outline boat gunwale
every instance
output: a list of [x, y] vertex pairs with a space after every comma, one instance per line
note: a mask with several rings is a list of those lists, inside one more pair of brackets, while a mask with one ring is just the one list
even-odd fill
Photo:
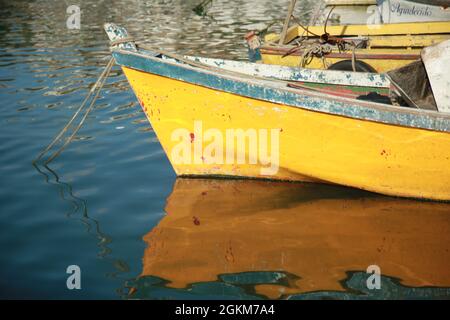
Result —
[[[393, 52], [385, 53], [378, 52], [372, 53], [366, 53], [367, 50], [368, 49], [355, 49], [355, 58], [364, 60], [379, 59], [404, 60], [416, 60], [420, 59], [420, 50], [416, 54], [412, 53], [397, 53]], [[266, 44], [261, 46], [260, 49], [261, 54], [265, 55], [288, 56], [302, 56], [305, 50], [298, 50], [294, 52], [290, 53], [290, 49], [291, 50], [297, 47], [293, 45], [283, 47], [279, 46]], [[340, 58], [345, 59], [354, 57], [351, 52], [331, 52], [324, 55], [328, 58]], [[377, 50], [382, 51], [377, 48], [369, 50], [373, 52]], [[366, 50], [366, 51], [362, 52], [361, 50]]]
[[[396, 36], [419, 35], [425, 34], [430, 35], [448, 34], [449, 32], [448, 28], [450, 21], [430, 21], [428, 22], [403, 22], [379, 24], [352, 24], [332, 25], [327, 27], [327, 33], [332, 36]], [[288, 27], [287, 34], [296, 34], [296, 37], [308, 33], [298, 23]], [[318, 33], [323, 32], [324, 25], [312, 25], [308, 27], [308, 32]], [[267, 42], [269, 36], [271, 42], [279, 42], [280, 34], [270, 33], [265, 36], [264, 41]], [[406, 30], [405, 27], [410, 27], [413, 23], [416, 28]], [[317, 36], [309, 36], [312, 38], [317, 38]], [[395, 32], [391, 31], [393, 29], [397, 29]], [[405, 30], [403, 32], [397, 30]]]
[[[212, 89], [242, 96], [257, 100], [266, 101], [315, 112], [361, 120], [369, 121], [389, 125], [394, 125], [407, 128], [422, 129], [436, 132], [450, 132], [450, 114], [429, 110], [406, 108], [362, 100], [351, 99], [327, 94], [319, 94], [309, 90], [288, 88], [285, 81], [270, 79], [257, 79], [241, 73], [227, 70], [215, 71], [208, 65], [202, 68], [181, 62], [175, 62], [157, 57], [165, 54], [141, 50], [135, 51], [113, 47], [112, 52], [119, 65], [140, 71], [165, 77]], [[117, 55], [137, 57], [164, 66], [169, 66], [193, 72], [199, 74], [203, 74], [237, 83], [244, 84], [254, 89], [271, 90], [280, 95], [280, 99], [265, 97], [259, 97], [206, 83], [207, 78], [202, 81], [187, 80], [188, 76], [176, 77], [163, 72], [149, 71], [149, 65], [145, 68], [137, 66], [136, 63], [125, 63], [117, 61]], [[312, 98], [331, 103], [328, 108], [322, 107], [307, 106], [299, 103], [299, 100], [307, 100]], [[287, 101], [286, 94], [292, 94], [291, 101]], [[363, 110], [367, 115], [361, 115]], [[342, 107], [335, 104], [342, 103]], [[380, 114], [387, 116], [388, 120]], [[414, 119], [406, 119], [411, 116]], [[355, 112], [345, 112], [347, 110]], [[429, 120], [424, 123], [424, 119]]]
[[[252, 76], [285, 81], [300, 82], [305, 82], [319, 84], [366, 88], [384, 88], [389, 89], [391, 83], [388, 77], [384, 74], [345, 71], [301, 68], [288, 66], [267, 64], [256, 64], [252, 62], [193, 56], [183, 56], [187, 59], [210, 66], [221, 67], [229, 71], [243, 73]], [[242, 68], [243, 71], [235, 71], [230, 69]], [[253, 68], [251, 72], [246, 70], [247, 66]], [[164, 59], [170, 59], [175, 60], [174, 58], [165, 57]], [[326, 74], [326, 79], [321, 78]]]

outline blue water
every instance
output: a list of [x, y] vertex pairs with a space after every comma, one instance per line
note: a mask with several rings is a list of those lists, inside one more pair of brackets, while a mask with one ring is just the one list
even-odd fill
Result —
[[[65, 299], [118, 299], [130, 297], [149, 298], [265, 298], [250, 288], [248, 282], [243, 288], [230, 285], [225, 278], [189, 286], [208, 287], [195, 296], [196, 290], [170, 288], [160, 284], [171, 280], [146, 275], [140, 278], [147, 243], [142, 238], [154, 229], [167, 216], [166, 201], [173, 191], [176, 177], [160, 145], [119, 68], [114, 67], [95, 108], [70, 146], [48, 166], [33, 166], [32, 161], [69, 119], [96, 80], [109, 57], [107, 38], [102, 29], [103, 22], [112, 21], [126, 26], [132, 35], [169, 50], [192, 54], [241, 59], [245, 58], [243, 35], [250, 30], [263, 28], [274, 19], [282, 20], [285, 5], [268, 1], [249, 2], [245, 1], [215, 1], [205, 18], [195, 15], [191, 9], [200, 1], [114, 1], [77, 1], [82, 10], [80, 30], [67, 30], [66, 23], [68, 1], [2, 1], [0, 8], [0, 237], [0, 298]], [[77, 264], [81, 269], [82, 290], [68, 290], [66, 286], [66, 267]], [[442, 283], [430, 284], [438, 290], [421, 295], [428, 298], [449, 296]], [[331, 192], [339, 197], [355, 196], [353, 190], [337, 189]], [[450, 217], [446, 214], [440, 222], [444, 232], [450, 227]], [[314, 190], [305, 201], [321, 198], [322, 189]], [[448, 285], [450, 276], [445, 270], [441, 278]], [[286, 205], [277, 201], [269, 202], [272, 208]], [[357, 192], [356, 197], [375, 197]], [[130, 292], [130, 287], [139, 288], [134, 294]], [[259, 279], [260, 275], [257, 271], [253, 276]], [[225, 295], [224, 286], [229, 289]]]

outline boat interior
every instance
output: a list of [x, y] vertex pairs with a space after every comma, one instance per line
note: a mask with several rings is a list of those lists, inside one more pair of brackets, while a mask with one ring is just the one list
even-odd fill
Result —
[[[369, 107], [393, 110], [398, 109], [401, 113], [406, 109], [428, 112], [432, 115], [447, 116], [450, 112], [450, 106], [449, 97], [442, 90], [442, 84], [435, 85], [439, 82], [448, 82], [448, 76], [444, 71], [433, 68], [433, 61], [446, 59], [450, 50], [450, 39], [436, 46], [428, 47], [422, 50], [421, 60], [416, 61], [405, 67], [383, 74], [364, 72], [354, 72], [338, 70], [326, 70], [265, 64], [260, 63], [179, 55], [159, 49], [141, 42], [137, 42], [129, 36], [126, 30], [113, 24], [105, 24], [105, 30], [110, 32], [111, 46], [113, 50], [123, 51], [127, 54], [135, 54], [144, 58], [161, 59], [170, 64], [182, 64], [184, 68], [189, 68], [222, 75], [226, 74], [231, 79], [237, 81], [244, 81], [250, 84], [255, 83], [267, 87], [285, 90], [292, 92], [330, 100], [340, 100], [345, 99], [350, 103], [360, 105], [363, 100]], [[436, 102], [434, 84], [439, 94], [439, 103]], [[427, 51], [426, 60], [423, 59], [423, 53]], [[434, 81], [430, 81], [430, 77], [435, 77]]]
[[[185, 60], [201, 64], [209, 67], [220, 68], [224, 70], [258, 78], [265, 78], [285, 81], [287, 87], [296, 89], [307, 90], [353, 99], [362, 100], [402, 107], [435, 111], [439, 111], [436, 104], [430, 82], [423, 62], [419, 60], [401, 68], [389, 72], [385, 74], [315, 69], [264, 64], [250, 62], [192, 56], [182, 56]], [[170, 56], [160, 54], [156, 56], [169, 61], [181, 63], [186, 62]]]

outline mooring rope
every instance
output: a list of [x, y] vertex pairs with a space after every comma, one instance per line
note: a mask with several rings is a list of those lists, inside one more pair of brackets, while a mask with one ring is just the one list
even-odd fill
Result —
[[101, 90], [105, 83], [114, 63], [114, 58], [111, 58], [99, 77], [80, 106], [71, 118], [67, 123], [55, 137], [52, 141], [38, 156], [33, 162], [34, 164], [38, 161], [60, 140], [64, 134], [68, 129], [84, 108], [92, 94], [97, 90], [90, 104], [86, 110], [84, 115], [78, 124], [74, 129], [72, 133], [66, 140], [63, 145], [52, 154], [45, 162], [45, 164], [48, 164], [60, 154], [74, 138], [76, 134], [82, 126], [87, 117], [91, 111], [98, 97]]

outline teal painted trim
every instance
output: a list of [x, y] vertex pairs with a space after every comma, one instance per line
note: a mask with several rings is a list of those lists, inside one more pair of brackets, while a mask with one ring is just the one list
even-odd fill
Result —
[[255, 49], [250, 49], [252, 48], [248, 47], [248, 60], [251, 62], [255, 62], [262, 61], [262, 56], [259, 47]]
[[287, 88], [276, 88], [279, 82], [267, 80], [254, 80], [244, 77], [240, 78], [238, 73], [233, 76], [220, 74], [220, 73], [180, 63], [175, 63], [156, 57], [123, 50], [113, 51], [113, 55], [119, 65], [146, 72], [210, 88], [247, 97], [324, 113], [400, 126], [419, 128], [437, 131], [450, 132], [450, 115], [442, 114], [435, 112], [403, 108], [363, 101], [346, 99], [322, 94], [311, 93], [299, 90], [294, 91]]

